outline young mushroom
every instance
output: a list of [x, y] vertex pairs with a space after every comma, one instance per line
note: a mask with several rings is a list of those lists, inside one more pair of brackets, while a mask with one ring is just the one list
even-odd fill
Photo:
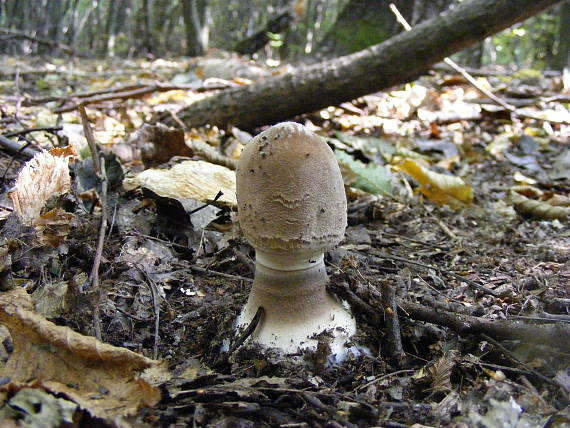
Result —
[[238, 329], [249, 325], [260, 307], [264, 310], [261, 320], [251, 335], [250, 340], [266, 346], [279, 348], [287, 354], [306, 349], [316, 350], [318, 334], [326, 331], [330, 338], [330, 352], [342, 361], [346, 354], [346, 343], [356, 330], [355, 320], [339, 301], [325, 290], [328, 279], [324, 263], [324, 252], [330, 250], [342, 240], [346, 226], [346, 198], [341, 173], [332, 151], [323, 139], [299, 124], [288, 122], [275, 125], [253, 138], [244, 149], [237, 168], [237, 193], [239, 222], [245, 236], [256, 250], [255, 278], [247, 303], [237, 321]]

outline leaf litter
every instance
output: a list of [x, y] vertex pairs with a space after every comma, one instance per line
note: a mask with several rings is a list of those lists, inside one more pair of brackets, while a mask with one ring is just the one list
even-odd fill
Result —
[[[79, 154], [68, 176], [70, 186], [48, 188], [58, 180], [40, 180], [44, 190], [31, 193], [34, 221], [16, 217], [17, 205], [7, 195], [25, 162], [2, 152], [0, 162], [6, 172], [1, 206], [0, 318], [10, 332], [2, 335], [2, 379], [0, 413], [9, 420], [58, 425], [72, 420], [86, 427], [95, 420], [108, 426], [174, 425], [217, 426], [433, 426], [561, 426], [568, 421], [569, 332], [570, 236], [567, 213], [570, 188], [567, 171], [569, 126], [526, 118], [511, 121], [500, 108], [491, 108], [460, 78], [446, 73], [421, 79], [396, 91], [372, 95], [298, 118], [329, 141], [342, 167], [349, 200], [347, 238], [327, 258], [332, 290], [349, 302], [361, 329], [355, 340], [371, 352], [317, 375], [312, 368], [317, 356], [286, 359], [276, 353], [245, 345], [229, 356], [220, 351], [233, 339], [232, 324], [246, 299], [253, 274], [253, 250], [241, 236], [235, 217], [235, 163], [249, 135], [236, 127], [175, 130], [146, 122], [155, 114], [204, 96], [205, 88], [249, 84], [247, 80], [235, 79], [238, 68], [253, 81], [264, 74], [237, 61], [225, 69], [222, 61], [132, 62], [129, 66], [143, 74], [118, 74], [109, 80], [87, 60], [76, 65], [76, 74], [85, 92], [117, 89], [121, 85], [153, 85], [160, 93], [139, 98], [98, 99], [87, 111], [108, 166], [109, 225], [101, 260], [101, 296], [89, 287], [101, 214], [101, 180], [94, 171], [77, 112], [53, 113], [58, 107], [72, 105], [74, 86], [60, 64], [40, 90], [24, 77], [20, 85], [26, 97], [18, 113], [10, 102], [18, 95], [7, 87], [1, 95], [7, 119], [19, 114], [20, 122], [1, 123], [3, 135], [27, 127], [63, 127], [24, 135], [37, 150], [66, 145]], [[384, 305], [386, 284], [394, 289], [405, 359], [392, 359]], [[531, 112], [555, 120], [567, 118], [567, 105], [551, 100]], [[92, 338], [94, 305], [100, 308], [104, 344]], [[533, 96], [545, 98], [558, 90], [556, 78], [547, 79]], [[167, 91], [154, 84], [157, 79], [191, 87]], [[505, 78], [501, 86], [506, 93], [518, 84]], [[149, 358], [155, 351], [167, 367]], [[514, 335], [500, 335], [507, 324]], [[480, 81], [493, 87], [493, 76]]]

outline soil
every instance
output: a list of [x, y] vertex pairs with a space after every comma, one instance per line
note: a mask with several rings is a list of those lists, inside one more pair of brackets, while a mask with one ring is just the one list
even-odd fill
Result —
[[[93, 312], [99, 307], [102, 340], [166, 362], [173, 377], [161, 385], [162, 399], [157, 406], [144, 409], [128, 421], [134, 426], [291, 427], [343, 427], [470, 426], [501, 427], [570, 426], [570, 355], [570, 228], [567, 220], [541, 220], [515, 211], [506, 199], [516, 170], [536, 177], [547, 192], [569, 194], [569, 181], [541, 181], [540, 175], [519, 168], [506, 158], [488, 156], [478, 136], [487, 131], [497, 133], [497, 121], [465, 125], [464, 133], [473, 136], [469, 181], [476, 195], [472, 205], [462, 210], [439, 206], [410, 191], [403, 181], [396, 188], [393, 198], [374, 196], [350, 197], [346, 239], [325, 257], [330, 279], [329, 289], [350, 303], [360, 331], [352, 341], [362, 352], [339, 365], [324, 364], [321, 356], [307, 352], [289, 357], [247, 342], [232, 353], [222, 352], [235, 338], [233, 323], [246, 301], [253, 277], [254, 251], [239, 233], [234, 213], [223, 207], [205, 231], [194, 229], [191, 218], [140, 191], [126, 192], [119, 187], [110, 189], [112, 226], [105, 241], [100, 271], [100, 290], [91, 289], [88, 279], [93, 263], [100, 225], [100, 206], [88, 208], [72, 196], [61, 198], [55, 203], [76, 214], [66, 237], [56, 248], [38, 245], [12, 217], [2, 220], [4, 245], [11, 245], [12, 261], [5, 263], [3, 285], [10, 277], [31, 292], [47, 281], [64, 280], [72, 284], [66, 296], [66, 310], [51, 320], [87, 335], [94, 335]], [[555, 138], [545, 150], [534, 153], [536, 163], [546, 172], [569, 144]], [[484, 330], [444, 323], [440, 316], [449, 313], [493, 322], [496, 328]], [[13, 157], [0, 154], [6, 185], [14, 178], [15, 168], [5, 169]], [[560, 342], [544, 343], [539, 336], [557, 325]], [[114, 426], [114, 421], [93, 420], [85, 413], [80, 426]], [[512, 325], [528, 327], [529, 337], [507, 337]], [[325, 124], [321, 116], [311, 115], [301, 119], [334, 129], [335, 122]], [[428, 314], [420, 317], [409, 304], [419, 304]], [[5, 341], [6, 359], [10, 354], [9, 341]], [[511, 152], [522, 157], [520, 145]]]

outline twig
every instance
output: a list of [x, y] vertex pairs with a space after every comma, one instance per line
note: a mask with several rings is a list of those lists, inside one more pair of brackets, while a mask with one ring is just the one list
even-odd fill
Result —
[[20, 155], [26, 158], [30, 159], [34, 157], [39, 151], [34, 148], [28, 146], [31, 144], [28, 142], [22, 143], [15, 141], [11, 140], [5, 136], [0, 135], [0, 146], [4, 149], [9, 153], [13, 155]]
[[382, 303], [384, 314], [386, 339], [387, 345], [386, 354], [397, 367], [401, 366], [405, 359], [405, 354], [402, 347], [400, 326], [398, 316], [395, 290], [390, 281], [384, 280], [381, 285], [382, 297]]
[[136, 321], [143, 322], [150, 322], [155, 320], [156, 318], [157, 317], [141, 318], [129, 313], [121, 308], [117, 307], [115, 307], [115, 309], [124, 315]]
[[364, 389], [374, 384], [391, 377], [396, 376], [400, 374], [412, 373], [416, 370], [407, 369], [405, 370], [401, 370], [389, 373], [385, 375], [378, 377], [375, 379], [365, 384], [357, 386], [354, 390], [354, 392]]
[[429, 216], [433, 218], [442, 230], [449, 238], [453, 240], [457, 240], [457, 235], [448, 228], [443, 222], [427, 209], [427, 207], [422, 203], [421, 205]]
[[134, 265], [137, 270], [143, 275], [150, 290], [153, 301], [153, 310], [155, 315], [154, 319], [155, 323], [154, 327], [154, 335], [153, 356], [154, 360], [158, 358], [159, 329], [160, 325], [160, 299], [158, 287], [155, 282], [148, 273], [139, 266], [138, 265]]
[[[563, 124], [570, 124], [569, 121], [544, 118], [519, 111], [516, 107], [507, 103], [482, 86], [462, 67], [449, 58], [447, 57], [442, 60], [454, 70], [462, 75], [467, 81], [470, 84], [480, 92], [494, 102], [512, 113], [516, 116], [547, 122]], [[389, 6], [391, 10], [394, 14], [398, 23], [400, 23], [406, 31], [410, 31], [413, 29], [392, 2]]]
[[136, 89], [117, 92], [106, 93], [83, 98], [80, 102], [76, 102], [69, 105], [58, 108], [53, 111], [56, 113], [61, 113], [71, 111], [77, 109], [80, 105], [84, 105], [119, 99], [123, 99], [138, 98], [154, 92], [163, 92], [173, 90], [186, 90], [198, 92], [220, 89], [224, 89], [234, 85], [230, 83], [222, 85], [211, 86], [197, 85], [173, 85], [169, 84], [155, 83], [154, 85], [146, 86]]
[[389, 255], [373, 248], [369, 250], [369, 252], [379, 257], [391, 260], [398, 261], [409, 264], [421, 267], [428, 269], [432, 269], [438, 272], [442, 273], [446, 273], [458, 279], [487, 294], [491, 295], [495, 297], [500, 297], [500, 293], [488, 288], [458, 274], [454, 272], [437, 267], [401, 257]]
[[95, 171], [99, 176], [101, 173], [101, 162], [99, 157], [99, 153], [92, 130], [89, 124], [89, 121], [84, 105], [79, 105], [78, 107], [82, 120], [82, 124], [84, 132], [86, 138], [92, 155], [92, 159]]
[[191, 270], [202, 273], [211, 274], [218, 276], [225, 277], [231, 279], [244, 281], [249, 282], [253, 282], [253, 279], [244, 277], [242, 276], [229, 274], [221, 272], [215, 271], [205, 268], [193, 265], [194, 266], [190, 266], [190, 270]]
[[99, 271], [106, 234], [108, 212], [107, 211], [107, 183], [105, 165], [100, 159], [98, 149], [96, 145], [86, 112], [82, 105], [79, 109], [81, 115], [84, 132], [91, 152], [94, 167], [97, 175], [101, 183], [101, 193], [100, 197], [101, 211], [101, 220], [95, 256], [90, 276], [92, 289], [96, 294], [96, 303], [94, 309], [93, 317], [95, 336], [101, 341], [101, 331], [100, 308], [102, 296], [99, 280]]
[[433, 244], [423, 241], [411, 238], [408, 237], [403, 235], [390, 233], [382, 231], [381, 235], [403, 240], [419, 244], [433, 248], [439, 249], [442, 250], [447, 250], [450, 248], [448, 247], [441, 246], [439, 245]]
[[20, 136], [28, 134], [28, 133], [44, 131], [53, 133], [61, 130], [64, 128], [61, 126], [50, 126], [46, 127], [40, 127], [23, 129], [19, 131], [10, 132], [2, 135], [5, 137], [8, 138], [15, 136]]
[[556, 382], [549, 378], [543, 375], [532, 368], [525, 363], [519, 360], [514, 354], [499, 343], [491, 337], [483, 333], [481, 336], [486, 340], [490, 342], [495, 346], [500, 349], [503, 353], [513, 361], [522, 367], [526, 370], [530, 372], [536, 377], [552, 385], [560, 386]]
[[244, 343], [247, 339], [254, 331], [255, 329], [261, 321], [263, 317], [265, 312], [264, 308], [260, 306], [257, 310], [254, 316], [249, 324], [235, 341], [229, 349], [228, 354], [230, 355]]

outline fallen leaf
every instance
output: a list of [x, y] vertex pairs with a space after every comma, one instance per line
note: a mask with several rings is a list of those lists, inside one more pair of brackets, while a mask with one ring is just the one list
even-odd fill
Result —
[[517, 211], [524, 214], [541, 219], [550, 220], [556, 219], [561, 220], [566, 220], [570, 215], [570, 207], [552, 205], [547, 202], [530, 199], [516, 192], [511, 192], [510, 197], [511, 202]]
[[335, 155], [339, 163], [345, 184], [349, 186], [355, 187], [371, 194], [383, 195], [387, 196], [391, 195], [391, 176], [387, 169], [383, 166], [372, 163], [366, 164], [353, 158], [345, 152], [337, 149]]
[[10, 378], [10, 383], [0, 387], [0, 391], [6, 391], [9, 387], [40, 386], [50, 392], [67, 397], [94, 416], [112, 420], [118, 417], [134, 414], [141, 406], [152, 406], [160, 400], [159, 390], [142, 379], [140, 375], [143, 370], [155, 366], [157, 362], [129, 350], [105, 344], [92, 337], [84, 336], [66, 327], [55, 325], [33, 311], [33, 303], [31, 297], [21, 288], [0, 294], [0, 322], [10, 330], [14, 349], [7, 363], [0, 371], [0, 375]]
[[67, 400], [56, 397], [40, 389], [30, 388], [22, 388], [13, 397], [9, 399], [4, 407], [0, 408], [0, 420], [5, 421], [10, 420], [19, 421], [18, 426], [24, 426], [30, 428], [55, 428], [63, 426], [70, 426], [73, 422], [73, 416], [77, 408], [76, 404]]
[[421, 165], [413, 160], [407, 160], [395, 167], [398, 170], [406, 173], [415, 179], [420, 184], [419, 191], [430, 200], [439, 204], [444, 204], [456, 209], [463, 208], [472, 203], [473, 199], [473, 191], [472, 187], [466, 184], [461, 178], [434, 172]]
[[133, 177], [126, 178], [123, 182], [125, 190], [132, 190], [138, 187], [145, 187], [160, 196], [177, 199], [193, 199], [203, 202], [212, 202], [220, 190], [224, 194], [216, 201], [231, 207], [237, 207], [237, 202], [235, 192], [235, 172], [227, 168], [202, 161], [186, 161], [175, 165], [169, 169], [148, 169]]

